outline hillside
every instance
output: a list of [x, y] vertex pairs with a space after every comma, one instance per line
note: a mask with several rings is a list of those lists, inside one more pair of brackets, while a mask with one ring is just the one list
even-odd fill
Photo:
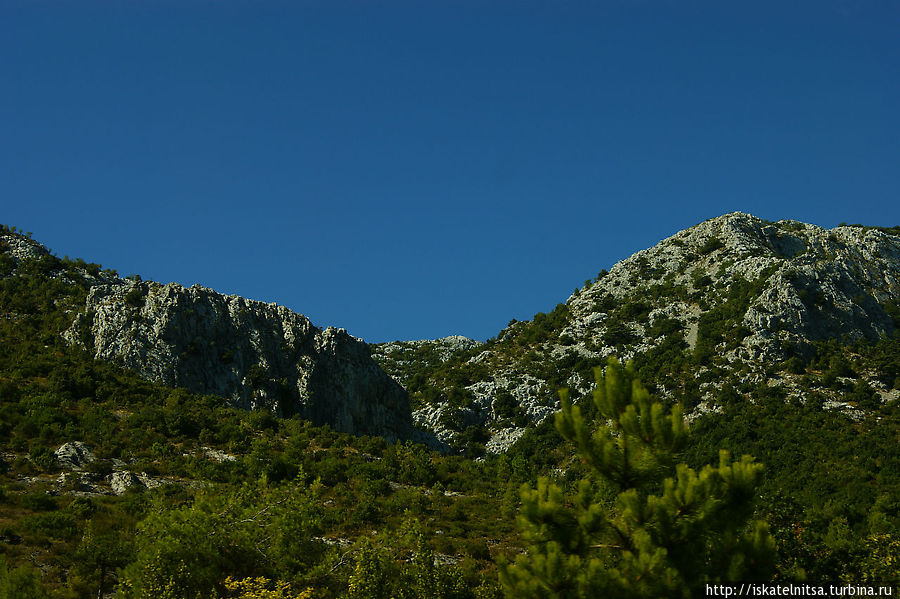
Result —
[[[396, 379], [410, 390], [415, 421], [451, 444], [485, 446], [488, 451], [503, 451], [521, 435], [528, 423], [538, 423], [558, 408], [557, 389], [567, 387], [580, 397], [591, 388], [592, 369], [613, 356], [637, 361], [644, 377], [663, 397], [682, 402], [695, 413], [719, 409], [716, 399], [722, 382], [785, 385], [790, 395], [803, 393], [793, 376], [810, 364], [823, 342], [876, 341], [894, 334], [900, 293], [900, 238], [897, 230], [844, 225], [830, 230], [794, 221], [767, 222], [747, 214], [732, 213], [700, 223], [622, 261], [592, 279], [549, 313], [537, 313], [532, 321], [514, 322], [485, 344], [460, 346], [455, 356], [429, 361], [425, 351], [434, 346], [420, 341], [418, 354], [376, 350], [374, 356], [390, 374], [398, 371], [396, 356], [403, 355], [403, 376]], [[872, 387], [881, 403], [898, 397], [894, 379], [886, 372], [862, 372], [851, 381]], [[830, 407], [851, 411], [860, 409], [836, 391], [825, 399]], [[700, 388], [685, 387], [684, 370], [700, 381]]]
[[[419, 588], [417, 596], [473, 597], [472, 593], [436, 594], [435, 585], [454, 589], [483, 587], [489, 595], [500, 592], [492, 556], [508, 554], [516, 544], [510, 506], [500, 507], [505, 486], [497, 492], [498, 468], [433, 453], [417, 443], [386, 441], [383, 428], [373, 436], [336, 432], [328, 419], [318, 427], [297, 412], [277, 418], [270, 409], [243, 410], [230, 394], [216, 395], [164, 384], [118, 358], [98, 359], [83, 310], [88, 304], [111, 315], [93, 315], [97, 324], [120, 318], [134, 339], [118, 341], [131, 348], [152, 339], [148, 352], [167, 349], [166, 317], [190, 323], [189, 305], [155, 310], [171, 294], [185, 303], [191, 290], [122, 279], [99, 265], [55, 256], [29, 238], [3, 226], [0, 238], [0, 597], [20, 599], [94, 597], [246, 597], [253, 585], [289, 585], [299, 594], [315, 586], [320, 597], [343, 597], [357, 565], [367, 558], [383, 572], [385, 588]], [[282, 312], [274, 307], [246, 302], [247, 311], [265, 317]], [[127, 292], [146, 284], [141, 307], [129, 304]], [[219, 351], [245, 347], [246, 339], [219, 340]], [[194, 289], [208, 300], [242, 304], [241, 300]], [[309, 340], [327, 339], [347, 334], [309, 329]], [[335, 358], [351, 364], [354, 353], [344, 353], [339, 342]], [[251, 391], [266, 391], [266, 380], [249, 380]], [[433, 555], [433, 561], [408, 561], [412, 553]], [[288, 314], [286, 318], [305, 326], [303, 317]], [[92, 304], [92, 293], [109, 301]], [[523, 472], [512, 480], [525, 482]], [[264, 340], [270, 332], [256, 331]], [[366, 346], [348, 337], [357, 348]]]
[[136, 276], [125, 280], [112, 272], [77, 264], [64, 266], [36, 241], [19, 235], [0, 235], [0, 244], [7, 246], [6, 276], [16, 277], [22, 261], [41, 264], [41, 274], [56, 282], [77, 284], [86, 294], [83, 305], [72, 307], [73, 319], [61, 336], [67, 343], [87, 349], [94, 357], [130, 368], [145, 379], [199, 393], [226, 397], [235, 408], [267, 410], [278, 416], [298, 415], [317, 424], [328, 424], [340, 432], [381, 435], [392, 440], [413, 436], [406, 393], [371, 360], [366, 344], [341, 329], [315, 327], [308, 319], [281, 306], [220, 294], [204, 287], [145, 282]]
[[[729, 214], [688, 229], [602, 272], [549, 313], [511, 325], [485, 344], [459, 337], [372, 345], [371, 354], [394, 380], [372, 364], [367, 346], [342, 331], [315, 328], [303, 317], [276, 306], [192, 288], [122, 278], [98, 265], [54, 256], [36, 241], [4, 227], [0, 231], [0, 597], [258, 597], [265, 589], [275, 597], [390, 597], [466, 599], [518, 596], [497, 577], [501, 565], [541, 549], [527, 520], [566, 528], [602, 515], [615, 524], [627, 511], [615, 482], [603, 478], [553, 423], [561, 386], [569, 386], [574, 403], [594, 426], [604, 426], [590, 393], [595, 368], [613, 355], [632, 359], [635, 371], [672, 414], [683, 408], [690, 422], [667, 464], [699, 471], [721, 461], [720, 449], [754, 466], [757, 480], [744, 490], [740, 518], [754, 517], [764, 529], [764, 581], [894, 581], [900, 546], [900, 401], [900, 337], [898, 331], [898, 240], [894, 230], [845, 225], [829, 231], [793, 222], [768, 223], [747, 215]], [[615, 567], [619, 556], [602, 526], [579, 541], [580, 550], [604, 571]], [[415, 419], [459, 450], [442, 454], [410, 441], [394, 442], [411, 420]], [[691, 584], [730, 579], [706, 559], [704, 573]], [[716, 529], [688, 539], [713, 555]], [[641, 492], [658, 494], [670, 482], [656, 481]], [[371, 391], [358, 390], [359, 381], [376, 381]]]

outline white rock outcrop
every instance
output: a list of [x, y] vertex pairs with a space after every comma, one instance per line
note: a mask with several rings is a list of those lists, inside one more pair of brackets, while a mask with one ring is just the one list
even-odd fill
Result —
[[78, 441], [68, 442], [59, 447], [55, 452], [56, 459], [61, 468], [68, 470], [81, 470], [89, 463], [94, 461], [95, 457], [90, 449], [85, 443]]

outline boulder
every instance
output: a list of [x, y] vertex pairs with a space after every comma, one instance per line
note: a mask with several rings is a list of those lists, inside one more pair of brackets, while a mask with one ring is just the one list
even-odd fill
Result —
[[89, 463], [94, 461], [95, 457], [89, 448], [85, 443], [78, 441], [66, 442], [55, 451], [56, 458], [61, 468], [71, 470], [81, 470]]

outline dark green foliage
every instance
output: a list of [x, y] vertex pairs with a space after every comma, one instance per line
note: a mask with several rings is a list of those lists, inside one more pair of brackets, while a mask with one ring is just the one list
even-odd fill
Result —
[[605, 313], [617, 308], [618, 303], [613, 296], [607, 294], [596, 297], [592, 307], [592, 311], [600, 313]]
[[28, 565], [23, 565], [13, 568], [9, 566], [4, 558], [0, 554], [0, 597], [14, 599], [48, 599], [49, 595], [41, 583], [40, 570]]
[[385, 457], [387, 467], [392, 469], [400, 481], [409, 484], [432, 486], [436, 481], [437, 473], [430, 454], [423, 446], [408, 442], [393, 445], [387, 451]]
[[29, 456], [32, 462], [41, 470], [47, 472], [54, 472], [58, 467], [55, 455], [49, 448], [39, 445], [33, 445], [30, 451]]
[[900, 389], [900, 343], [898, 343], [899, 337], [895, 336], [895, 338], [879, 340], [870, 350], [869, 362], [874, 371], [878, 380], [889, 387], [896, 389]]
[[269, 376], [268, 370], [262, 364], [252, 364], [247, 371], [247, 379], [252, 387], [258, 387], [268, 380]]
[[852, 392], [845, 396], [847, 400], [855, 403], [860, 408], [868, 410], [874, 410], [880, 407], [880, 403], [877, 392], [864, 379], [858, 379], [853, 388]]
[[798, 356], [792, 356], [781, 365], [782, 369], [787, 372], [793, 374], [802, 374], [806, 372], [806, 366], [804, 360]]
[[12, 256], [7, 253], [3, 250], [2, 246], [0, 246], [0, 277], [5, 277], [12, 273], [16, 265], [15, 261]]
[[735, 453], [753, 453], [766, 462], [767, 475], [763, 481], [760, 510], [767, 514], [778, 545], [778, 564], [782, 577], [797, 580], [862, 580], [872, 558], [864, 542], [870, 535], [897, 534], [900, 529], [900, 507], [894, 502], [885, 503], [882, 497], [900, 497], [900, 457], [882, 449], [891, 445], [900, 427], [897, 406], [891, 406], [879, 417], [855, 425], [840, 413], [822, 410], [820, 401], [811, 396], [805, 404], [786, 401], [783, 394], [754, 392], [756, 403], [730, 401], [724, 415], [702, 418], [695, 422], [691, 443], [686, 454], [687, 462], [696, 466], [713, 458], [718, 448], [723, 447]]
[[660, 300], [673, 301], [679, 300], [683, 301], [689, 299], [688, 290], [684, 285], [667, 282], [650, 285], [647, 289], [641, 292], [642, 297], [655, 303]]
[[125, 295], [125, 302], [129, 305], [135, 308], [142, 308], [145, 302], [145, 291], [142, 286], [143, 285], [137, 284]]
[[171, 588], [179, 597], [208, 596], [229, 575], [238, 579], [262, 573], [276, 574], [282, 579], [305, 578], [324, 550], [322, 543], [311, 539], [320, 532], [321, 514], [315, 503], [317, 487], [300, 480], [280, 487], [248, 486], [228, 493], [212, 492], [196, 496], [191, 504], [181, 508], [153, 511], [139, 524], [135, 560], [124, 569], [118, 594], [125, 598], [146, 596]]
[[519, 482], [535, 479], [540, 473], [544, 473], [561, 463], [567, 456], [569, 452], [562, 448], [563, 439], [549, 418], [532, 428], [527, 429], [523, 436], [508, 450], [506, 454], [497, 459], [504, 460], [505, 468], [509, 470], [509, 477]]
[[22, 530], [53, 539], [71, 540], [75, 538], [78, 532], [78, 526], [75, 518], [71, 513], [55, 512], [34, 514], [23, 519], [20, 523]]
[[96, 513], [97, 507], [95, 503], [88, 497], [75, 497], [66, 508], [66, 511], [80, 519], [88, 519]]
[[19, 502], [21, 506], [32, 511], [49, 511], [56, 510], [58, 506], [56, 500], [50, 495], [45, 492], [39, 491], [33, 491], [20, 496]]
[[647, 336], [651, 338], [656, 338], [662, 336], [666, 336], [681, 331], [682, 325], [679, 320], [671, 318], [664, 317], [662, 318], [656, 318], [647, 330]]
[[355, 559], [354, 570], [349, 580], [348, 598], [353, 599], [466, 599], [474, 596], [458, 568], [441, 569], [435, 565], [434, 552], [428, 544], [418, 520], [412, 520], [404, 524], [399, 534], [377, 544], [366, 538], [360, 542]]
[[892, 320], [894, 328], [894, 335], [896, 336], [900, 330], [900, 302], [891, 300], [893, 301], [888, 301], [882, 304], [882, 307], [885, 312]]
[[638, 340], [637, 334], [626, 324], [618, 322], [611, 322], [606, 328], [600, 340], [606, 345], [617, 347], [632, 343]]
[[636, 300], [623, 303], [614, 315], [615, 319], [622, 322], [646, 322], [648, 316], [651, 310], [651, 305], [647, 302], [639, 300]]
[[702, 272], [697, 272], [692, 282], [692, 284], [695, 289], [703, 289], [708, 287], [713, 283], [712, 278], [708, 275]]
[[[733, 463], [727, 451], [720, 452], [717, 466], [706, 465], [698, 472], [677, 460], [688, 436], [678, 407], [669, 415], [636, 380], [633, 368], [624, 369], [611, 359], [603, 377], [599, 372], [593, 399], [602, 421], [611, 423], [592, 432], [580, 409], [564, 400], [562, 413], [556, 417], [557, 428], [572, 443], [595, 477], [582, 479], [576, 496], [567, 499], [559, 486], [541, 477], [536, 488], [523, 487], [520, 527], [529, 552], [500, 571], [506, 594], [511, 597], [697, 597], [708, 583], [769, 579], [775, 546], [764, 523], [752, 520], [753, 501], [762, 470], [748, 455]], [[606, 498], [616, 500], [612, 510]]]
[[520, 329], [517, 341], [519, 344], [530, 345], [534, 345], [545, 342], [552, 339], [556, 339], [568, 323], [570, 318], [569, 308], [566, 304], [560, 303], [549, 313], [544, 313], [540, 312], [535, 314], [533, 320]]
[[509, 392], [503, 391], [499, 391], [495, 396], [492, 406], [495, 414], [501, 418], [513, 418], [516, 414], [519, 404]]
[[699, 254], [704, 255], [709, 254], [716, 250], [724, 247], [725, 246], [724, 242], [720, 239], [716, 237], [710, 237], [697, 250]]

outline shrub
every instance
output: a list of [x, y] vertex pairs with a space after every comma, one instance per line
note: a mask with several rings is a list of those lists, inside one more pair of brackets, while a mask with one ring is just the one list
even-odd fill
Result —
[[32, 491], [21, 496], [19, 502], [21, 506], [33, 511], [49, 511], [58, 509], [56, 501], [52, 496], [44, 492], [38, 491]]
[[698, 252], [702, 255], [707, 255], [718, 249], [725, 247], [725, 245], [723, 241], [717, 237], [710, 237], [698, 248]]
[[145, 292], [141, 285], [135, 285], [125, 296], [125, 303], [135, 308], [142, 308], [145, 302]]
[[4, 558], [0, 555], [0, 597], [20, 599], [49, 599], [49, 595], [41, 583], [40, 571], [30, 566], [24, 565], [11, 569], [7, 565]]

